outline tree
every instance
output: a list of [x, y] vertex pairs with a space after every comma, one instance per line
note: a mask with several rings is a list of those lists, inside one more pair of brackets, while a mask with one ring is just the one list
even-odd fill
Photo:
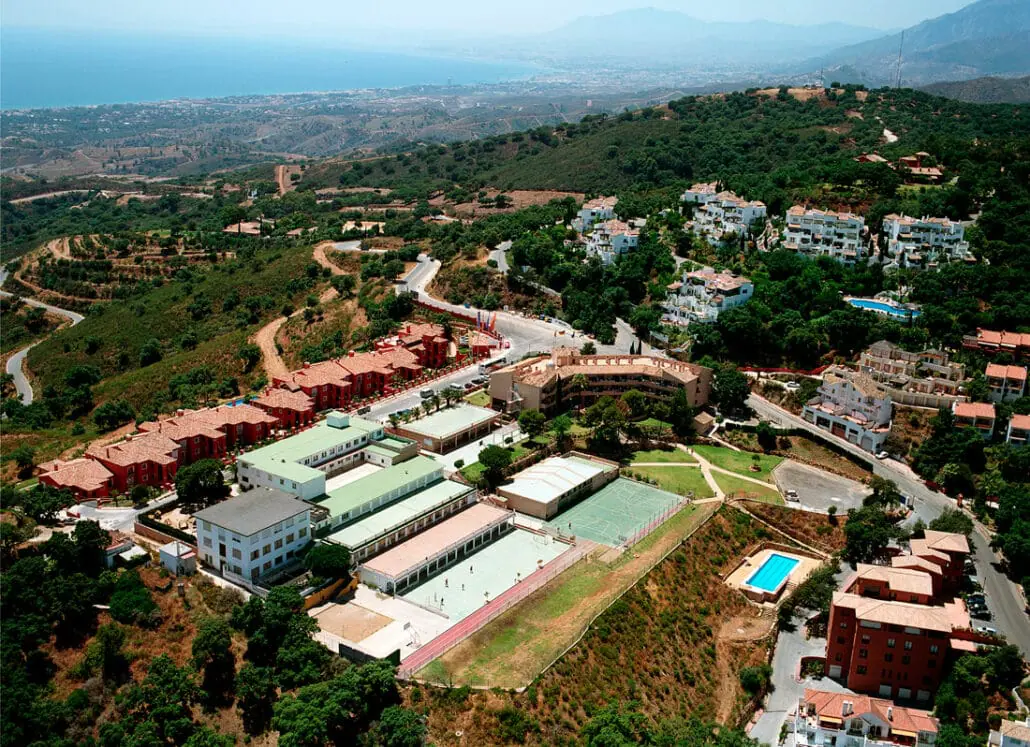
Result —
[[735, 415], [744, 414], [747, 410], [747, 399], [750, 393], [748, 378], [742, 373], [734, 368], [720, 369], [715, 375], [713, 385], [712, 398], [721, 412], [727, 415]]
[[252, 343], [246, 343], [241, 346], [238, 351], [238, 357], [244, 361], [244, 368], [245, 372], [251, 371], [261, 360], [262, 355], [260, 347]]
[[211, 704], [226, 703], [233, 690], [235, 675], [235, 658], [232, 651], [232, 639], [230, 627], [222, 618], [210, 617], [199, 622], [197, 633], [192, 644], [192, 661], [195, 668], [203, 674], [201, 687]]
[[572, 419], [567, 415], [563, 414], [554, 418], [551, 423], [551, 432], [553, 433], [557, 446], [561, 449], [573, 425]]
[[625, 406], [610, 397], [606, 396], [599, 399], [587, 409], [584, 415], [584, 422], [593, 428], [593, 439], [600, 444], [609, 448], [618, 443], [620, 433], [626, 424]]
[[634, 419], [641, 419], [645, 417], [647, 413], [648, 398], [644, 393], [636, 389], [629, 389], [620, 396], [623, 403], [628, 409], [630, 417]]
[[70, 491], [57, 489], [39, 482], [35, 487], [27, 491], [18, 491], [12, 487], [10, 500], [5, 492], [4, 506], [8, 507], [9, 502], [20, 505], [25, 515], [37, 523], [48, 525], [56, 522], [58, 512], [63, 508], [74, 503], [74, 498]]
[[490, 444], [479, 453], [478, 459], [485, 469], [484, 476], [491, 487], [496, 487], [503, 478], [503, 472], [512, 462], [512, 452], [498, 445]]
[[75, 544], [77, 569], [85, 574], [98, 575], [106, 567], [106, 548], [110, 546], [111, 540], [109, 532], [103, 529], [97, 521], [91, 520], [85, 520], [76, 522], [72, 535]]
[[375, 747], [423, 747], [427, 734], [427, 728], [423, 718], [413, 711], [400, 706], [388, 706], [382, 713], [368, 734], [368, 742]]
[[349, 297], [353, 292], [358, 281], [354, 275], [334, 275], [331, 280], [332, 285], [342, 297]]
[[974, 527], [973, 520], [961, 510], [949, 508], [944, 510], [941, 514], [929, 523], [928, 528], [932, 530], [953, 533], [962, 534], [968, 537], [971, 535]]
[[745, 667], [739, 672], [739, 679], [744, 690], [751, 696], [756, 696], [764, 692], [769, 685], [772, 673], [772, 667], [766, 663], [762, 665]]
[[341, 579], [350, 577], [351, 555], [347, 548], [341, 545], [321, 543], [313, 547], [304, 558], [304, 565], [315, 577], [327, 579]]
[[756, 427], [756, 438], [763, 451], [767, 453], [776, 448], [776, 433], [770, 424], [765, 421], [760, 421]]
[[129, 403], [124, 400], [118, 400], [100, 405], [93, 413], [93, 420], [98, 429], [102, 432], [110, 431], [133, 420], [136, 415], [135, 411]]
[[645, 741], [646, 731], [646, 717], [634, 710], [624, 710], [617, 702], [613, 701], [593, 715], [581, 730], [580, 736], [587, 747], [620, 747], [639, 744]]
[[583, 373], [573, 375], [570, 385], [570, 390], [577, 393], [580, 395], [579, 408], [582, 409], [584, 404], [584, 393], [589, 384], [587, 377]]
[[26, 444], [22, 444], [9, 452], [7, 456], [15, 461], [19, 471], [19, 476], [24, 477], [28, 477], [31, 473], [35, 465], [36, 452], [34, 448]]
[[204, 459], [179, 469], [177, 473], [175, 482], [177, 495], [187, 510], [192, 512], [211, 505], [228, 497], [230, 492], [229, 488], [225, 483], [221, 462], [213, 459]]
[[121, 623], [147, 625], [156, 622], [156, 618], [159, 614], [159, 609], [150, 592], [143, 584], [138, 574], [134, 570], [119, 575], [109, 606], [111, 617]]
[[579, 352], [583, 355], [594, 355], [598, 352], [595, 343], [591, 340], [586, 340], [582, 345]]
[[524, 410], [519, 414], [518, 421], [519, 426], [522, 431], [532, 438], [538, 436], [543, 432], [546, 422], [546, 416], [538, 410]]
[[277, 692], [274, 680], [274, 670], [270, 667], [261, 667], [247, 662], [239, 671], [236, 677], [236, 692], [237, 702], [242, 714], [244, 728], [251, 734], [259, 734], [265, 731], [271, 722]]
[[146, 367], [161, 360], [162, 358], [162, 353], [160, 341], [155, 338], [152, 338], [143, 343], [140, 349], [139, 356], [139, 364], [141, 368]]
[[872, 504], [848, 511], [848, 518], [844, 528], [846, 543], [843, 558], [853, 565], [858, 563], [869, 562], [882, 555], [890, 541], [901, 536], [901, 532], [892, 518], [887, 515], [879, 505]]
[[863, 505], [868, 506], [877, 506], [884, 509], [890, 509], [900, 505], [905, 501], [897, 485], [892, 481], [875, 475], [870, 478], [869, 485], [872, 490], [871, 494], [864, 499]]

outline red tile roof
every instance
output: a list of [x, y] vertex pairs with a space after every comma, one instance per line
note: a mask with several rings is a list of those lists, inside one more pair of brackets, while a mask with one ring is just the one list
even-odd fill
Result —
[[[804, 699], [806, 705], [812, 705], [817, 715], [837, 720], [850, 716], [860, 717], [864, 714], [872, 714], [880, 721], [886, 723], [891, 730], [915, 733], [922, 732], [937, 733], [939, 721], [927, 711], [895, 705], [891, 700], [876, 698], [866, 695], [824, 691], [805, 688]], [[850, 712], [846, 712], [844, 702], [850, 703]]]
[[956, 417], [964, 418], [987, 419], [994, 419], [996, 414], [994, 405], [989, 403], [959, 402], [955, 402], [953, 408], [954, 413]]
[[1030, 430], [1030, 415], [1017, 414], [1012, 416], [1010, 422], [1011, 428], [1017, 430]]
[[54, 484], [58, 487], [85, 492], [90, 492], [103, 488], [114, 475], [99, 462], [91, 459], [80, 458], [67, 461], [55, 460], [41, 464], [39, 468], [41, 476], [45, 475]]
[[1004, 365], [989, 363], [986, 368], [986, 376], [1013, 380], [1018, 381], [1025, 381], [1027, 377], [1027, 368], [1013, 365]]
[[158, 432], [134, 434], [115, 444], [90, 446], [87, 450], [86, 455], [120, 466], [129, 466], [144, 462], [152, 462], [165, 465], [177, 463], [174, 455], [180, 446], [175, 441]]
[[270, 388], [262, 395], [253, 401], [257, 404], [265, 407], [287, 409], [302, 412], [314, 409], [314, 403], [312, 399], [302, 392], [295, 392], [280, 388]]

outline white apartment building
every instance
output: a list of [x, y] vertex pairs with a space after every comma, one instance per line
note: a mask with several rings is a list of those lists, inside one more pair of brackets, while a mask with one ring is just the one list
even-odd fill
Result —
[[964, 240], [964, 225], [949, 219], [925, 216], [920, 219], [903, 215], [891, 214], [884, 218], [882, 231], [887, 243], [883, 259], [889, 268], [937, 269], [941, 263], [953, 261], [965, 261], [970, 258], [969, 243]]
[[259, 488], [201, 510], [195, 514], [198, 549], [202, 562], [209, 567], [223, 573], [234, 574], [246, 581], [255, 582], [262, 576], [279, 569], [294, 558], [311, 540], [310, 506], [292, 495], [275, 489]]
[[693, 219], [689, 224], [693, 231], [719, 241], [730, 235], [750, 235], [753, 224], [764, 222], [767, 212], [765, 204], [759, 201], [748, 201], [729, 191], [716, 192], [716, 183], [696, 183], [680, 197], [685, 204], [697, 205], [694, 211]]
[[639, 239], [639, 229], [632, 227], [627, 223], [616, 219], [612, 219], [597, 224], [587, 238], [586, 247], [588, 254], [598, 256], [605, 265], [612, 264], [617, 256], [629, 253], [637, 247]]
[[880, 390], [871, 378], [863, 374], [856, 374], [844, 369], [835, 368], [827, 371], [817, 394], [803, 408], [802, 417], [807, 421], [872, 453], [880, 451], [889, 434], [892, 411], [892, 400], [890, 395]]
[[668, 295], [663, 308], [663, 319], [670, 323], [685, 325], [692, 323], [716, 323], [720, 312], [743, 305], [751, 299], [755, 287], [748, 278], [734, 275], [725, 271], [717, 273], [710, 267], [702, 270], [686, 272], [682, 277], [682, 281], [673, 283], [668, 286]]
[[842, 745], [860, 747], [929, 747], [936, 743], [939, 721], [928, 711], [895, 705], [891, 700], [858, 694], [836, 693], [806, 688], [803, 697], [799, 698], [794, 725], [795, 743], [798, 747], [809, 746]]
[[1024, 720], [1016, 721], [1002, 719], [998, 730], [991, 730], [989, 734], [988, 747], [1030, 747], [1030, 717]]
[[989, 399], [993, 402], [1009, 402], [1021, 398], [1026, 393], [1027, 373], [1027, 368], [1013, 365], [1004, 365], [991, 363], [986, 366], [985, 375], [989, 391]]
[[930, 349], [919, 352], [908, 352], [885, 339], [875, 343], [860, 354], [859, 370], [879, 383], [905, 391], [926, 394], [937, 394], [957, 397], [965, 381], [965, 370], [963, 365], [950, 360], [950, 355], [945, 351]]
[[787, 211], [783, 242], [784, 248], [812, 256], [828, 256], [849, 265], [854, 263], [864, 255], [863, 242], [864, 218], [850, 213], [807, 209], [801, 206], [793, 206]]
[[618, 202], [618, 198], [613, 196], [609, 197], [603, 196], [586, 202], [578, 212], [577, 217], [573, 219], [572, 226], [577, 232], [584, 233], [590, 230], [595, 223], [609, 220], [615, 217], [614, 209]]

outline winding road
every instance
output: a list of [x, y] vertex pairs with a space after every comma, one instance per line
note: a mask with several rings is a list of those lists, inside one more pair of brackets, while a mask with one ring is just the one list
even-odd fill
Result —
[[[28, 351], [42, 340], [40, 340], [14, 353], [8, 360], [6, 366], [6, 372], [13, 377], [18, 398], [26, 405], [33, 403], [34, 395], [31, 384], [25, 374], [23, 368]], [[28, 298], [22, 298], [24, 302], [29, 305], [40, 308], [68, 319], [73, 327], [85, 319], [81, 314]], [[0, 287], [6, 280], [9, 273], [4, 269], [0, 269]], [[0, 296], [13, 298], [14, 294], [4, 291], [0, 291]]]

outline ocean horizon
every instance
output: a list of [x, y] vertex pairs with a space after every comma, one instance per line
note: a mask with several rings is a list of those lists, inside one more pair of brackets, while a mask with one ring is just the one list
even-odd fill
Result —
[[536, 70], [528, 64], [410, 55], [326, 46], [324, 42], [303, 45], [295, 41], [257, 40], [238, 41], [220, 38], [142, 37], [125, 34], [81, 34], [23, 29], [3, 29], [0, 39], [0, 109], [7, 110], [156, 102], [174, 99], [198, 99], [428, 85], [495, 83], [529, 77]]

